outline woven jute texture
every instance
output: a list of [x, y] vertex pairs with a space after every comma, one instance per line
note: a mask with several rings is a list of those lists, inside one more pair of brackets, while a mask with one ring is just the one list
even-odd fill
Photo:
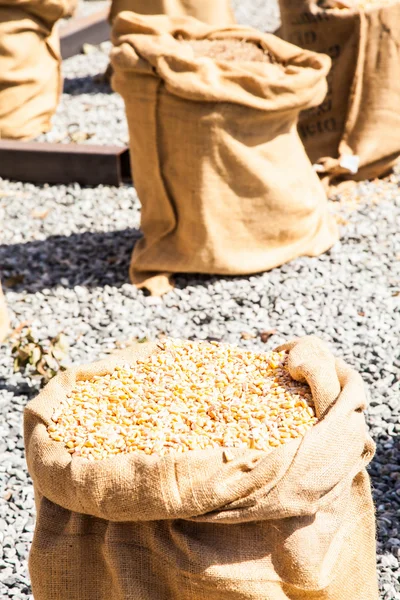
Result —
[[400, 139], [397, 133], [400, 127], [400, 1], [388, 6], [373, 6], [366, 9], [322, 9], [316, 0], [280, 0], [282, 23], [282, 34], [285, 39], [307, 49], [329, 54], [333, 62], [332, 69], [328, 77], [329, 85], [328, 94], [320, 106], [300, 116], [299, 131], [311, 161], [318, 164], [322, 177], [329, 183], [344, 180], [362, 180], [383, 175], [391, 169], [400, 155]]
[[[173, 19], [163, 16], [146, 17], [123, 11], [114, 22], [112, 64], [114, 69], [113, 86], [124, 98], [130, 134], [131, 158], [134, 181], [142, 205], [141, 226], [144, 236], [135, 246], [131, 266], [131, 281], [157, 295], [169, 290], [168, 274], [182, 272], [236, 275], [260, 272], [273, 268], [301, 255], [317, 255], [327, 250], [337, 239], [336, 225], [328, 214], [325, 192], [307, 157], [296, 129], [299, 110], [320, 104], [327, 92], [326, 78], [330, 65], [329, 57], [302, 50], [273, 36], [246, 27], [212, 28], [190, 17]], [[183, 44], [181, 40], [246, 40], [261, 47], [273, 57], [273, 63], [196, 58], [190, 44]]]
[[230, 4], [230, 0], [112, 0], [110, 15], [111, 22], [121, 11], [132, 11], [139, 14], [150, 15], [164, 14], [173, 17], [192, 16], [210, 25], [219, 26], [228, 26], [235, 23], [234, 15]]
[[307, 337], [288, 344], [290, 373], [296, 379], [310, 383], [319, 422], [302, 437], [270, 452], [236, 449], [232, 461], [224, 462], [222, 448], [160, 457], [134, 453], [97, 461], [72, 458], [62, 444], [52, 441], [46, 430], [54, 410], [79, 380], [106, 373], [119, 364], [130, 363], [157, 350], [154, 344], [138, 345], [95, 364], [73, 368], [57, 376], [25, 409], [25, 443], [29, 472], [34, 482], [37, 518], [29, 565], [35, 600], [218, 600], [377, 600], [374, 512], [368, 475], [365, 468], [374, 454], [374, 444], [367, 432], [363, 412], [366, 402], [361, 377], [339, 359], [335, 359], [324, 344], [315, 337]]
[[0, 344], [4, 340], [9, 330], [9, 320], [7, 308], [6, 303], [2, 289], [1, 282], [0, 283]]
[[57, 20], [72, 13], [76, 4], [76, 0], [40, 0], [24, 1], [0, 0], [0, 138], [18, 139], [23, 140], [30, 139], [50, 129], [52, 116], [56, 110], [62, 86], [60, 67], [61, 62], [58, 33], [54, 27]]

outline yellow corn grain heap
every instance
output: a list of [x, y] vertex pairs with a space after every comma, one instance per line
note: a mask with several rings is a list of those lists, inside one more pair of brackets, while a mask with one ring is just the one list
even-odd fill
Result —
[[225, 447], [225, 460], [232, 458], [229, 448], [251, 448], [267, 451], [305, 433], [317, 421], [309, 386], [292, 380], [287, 369], [287, 356], [286, 352], [255, 353], [229, 345], [212, 342], [200, 342], [169, 340], [159, 345], [159, 350], [146, 359], [137, 361], [131, 366], [118, 367], [108, 375], [95, 377], [88, 381], [78, 381], [74, 390], [62, 403], [52, 417], [53, 424], [47, 429], [53, 440], [64, 443], [71, 454], [93, 460], [135, 451], [161, 455], [168, 453], [219, 447]]

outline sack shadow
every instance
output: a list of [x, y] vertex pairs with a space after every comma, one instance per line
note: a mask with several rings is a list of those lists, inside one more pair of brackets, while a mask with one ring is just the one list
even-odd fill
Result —
[[[118, 287], [129, 282], [129, 268], [134, 245], [142, 236], [141, 230], [130, 228], [124, 230], [108, 232], [89, 232], [77, 233], [66, 236], [50, 236], [44, 240], [0, 246], [0, 279], [4, 290], [11, 289], [17, 292], [25, 291], [31, 293], [60, 286], [70, 288], [77, 286], [102, 287], [109, 285]], [[217, 281], [239, 281], [247, 276], [229, 276], [187, 273], [175, 273], [174, 278], [175, 289], [182, 290], [189, 288], [206, 288]], [[238, 303], [242, 302], [243, 298], [237, 298]], [[147, 290], [143, 290], [144, 295], [148, 295]]]
[[132, 228], [118, 231], [106, 232], [85, 232], [68, 236], [50, 236], [44, 240], [0, 246], [0, 277], [4, 290], [11, 289], [18, 292], [24, 290], [32, 293], [61, 285], [67, 288], [72, 288], [77, 285], [91, 287], [110, 285], [119, 287], [125, 283], [129, 283], [129, 266], [134, 245], [141, 236], [141, 231]]
[[104, 78], [104, 73], [100, 73], [94, 76], [89, 75], [80, 77], [69, 78], [65, 76], [63, 86], [63, 93], [72, 96], [78, 96], [82, 94], [112, 94], [114, 93], [109, 83]]

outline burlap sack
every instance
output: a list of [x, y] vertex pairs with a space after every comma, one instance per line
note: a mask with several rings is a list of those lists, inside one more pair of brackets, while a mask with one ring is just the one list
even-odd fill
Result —
[[77, 0], [36, 0], [26, 1], [0, 0], [0, 138], [18, 139], [23, 140], [32, 138], [51, 128], [51, 119], [56, 109], [61, 91], [60, 57], [58, 34], [54, 26], [58, 19], [72, 13]]
[[92, 365], [74, 368], [57, 376], [25, 409], [25, 445], [29, 472], [34, 482], [37, 511], [36, 529], [29, 559], [29, 566], [35, 600], [377, 600], [374, 511], [369, 480], [365, 467], [374, 455], [374, 445], [367, 432], [364, 418], [365, 398], [361, 377], [340, 360], [335, 360], [324, 344], [313, 336], [290, 344], [289, 368], [293, 378], [309, 381], [320, 422], [305, 435], [271, 452], [237, 449], [232, 462], [224, 462], [222, 448], [159, 457], [136, 453], [93, 462], [71, 456], [61, 444], [51, 440], [46, 430], [54, 410], [78, 380], [109, 372], [115, 365], [135, 360], [157, 350], [153, 345], [141, 345]]
[[280, 0], [282, 23], [282, 36], [287, 40], [310, 50], [328, 53], [334, 63], [328, 79], [329, 87], [327, 96], [319, 107], [300, 115], [299, 131], [311, 161], [317, 164], [321, 175], [330, 182], [346, 179], [362, 180], [382, 175], [390, 170], [400, 154], [400, 138], [398, 134], [400, 127], [400, 1], [385, 7], [374, 6], [367, 9], [322, 9], [316, 0]]
[[139, 14], [150, 15], [164, 14], [173, 17], [191, 16], [211, 25], [220, 26], [227, 26], [235, 23], [234, 15], [230, 4], [230, 0], [112, 0], [110, 15], [111, 22], [113, 22], [116, 16], [123, 11], [132, 11]]
[[5, 299], [3, 294], [2, 287], [0, 281], [0, 344], [4, 340], [9, 330], [9, 321], [7, 307]]
[[[336, 226], [328, 214], [326, 197], [295, 130], [299, 110], [320, 103], [326, 93], [326, 77], [330, 64], [328, 57], [301, 50], [273, 36], [242, 27], [212, 28], [190, 18], [144, 17], [126, 12], [120, 14], [114, 25], [112, 60], [114, 69], [113, 86], [124, 98], [130, 134], [131, 159], [134, 181], [142, 205], [141, 226], [144, 236], [135, 246], [131, 267], [131, 281], [157, 295], [169, 290], [168, 274], [182, 272], [234, 275], [254, 273], [270, 269], [301, 255], [317, 255], [327, 250], [337, 239]], [[186, 39], [246, 39], [260, 45], [285, 66], [260, 62], [223, 61], [207, 58], [195, 59], [191, 47], [176, 40], [180, 36]]]

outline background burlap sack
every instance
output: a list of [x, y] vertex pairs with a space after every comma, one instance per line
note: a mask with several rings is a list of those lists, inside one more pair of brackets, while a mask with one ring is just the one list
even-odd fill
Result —
[[58, 34], [54, 27], [56, 20], [72, 13], [77, 0], [42, 0], [22, 1], [0, 0], [0, 138], [30, 139], [51, 128], [51, 118], [56, 110], [61, 90], [60, 58]]
[[112, 22], [119, 13], [123, 11], [131, 11], [142, 14], [149, 15], [165, 14], [172, 17], [191, 16], [211, 25], [220, 26], [226, 26], [235, 23], [234, 15], [230, 4], [230, 0], [112, 0], [110, 18]]
[[[328, 249], [337, 239], [336, 226], [328, 214], [324, 191], [306, 155], [296, 130], [296, 121], [300, 110], [320, 103], [326, 93], [326, 77], [330, 64], [329, 57], [304, 51], [269, 34], [262, 34], [253, 29], [236, 26], [228, 28], [211, 28], [191, 18], [145, 17], [126, 12], [119, 15], [114, 24], [112, 60], [114, 71], [113, 86], [124, 98], [130, 134], [131, 159], [135, 186], [142, 204], [141, 225], [144, 236], [135, 246], [131, 267], [131, 278], [134, 283], [147, 287], [155, 295], [169, 290], [167, 273], [188, 272], [234, 275], [260, 272], [280, 265], [300, 255], [317, 255]], [[249, 40], [261, 45], [286, 67], [260, 62], [223, 61], [207, 58], [195, 59], [190, 46], [176, 40], [177, 35], [187, 39], [220, 39]]]
[[361, 180], [382, 175], [389, 171], [400, 154], [400, 138], [398, 134], [400, 127], [400, 1], [385, 7], [374, 6], [364, 10], [353, 9], [347, 10], [320, 8], [315, 0], [280, 0], [282, 23], [281, 33], [284, 39], [310, 50], [327, 53], [334, 63], [328, 78], [329, 88], [327, 96], [319, 107], [300, 115], [299, 131], [311, 161], [320, 165], [320, 172], [329, 182], [339, 178]]
[[365, 469], [374, 452], [374, 444], [367, 433], [363, 413], [365, 398], [361, 377], [340, 360], [335, 360], [323, 343], [311, 336], [289, 344], [289, 366], [292, 377], [310, 383], [320, 422], [301, 439], [296, 439], [270, 453], [237, 449], [233, 461], [225, 463], [221, 448], [160, 457], [136, 453], [93, 462], [71, 456], [62, 445], [50, 439], [46, 430], [54, 410], [78, 380], [109, 372], [115, 365], [134, 361], [157, 350], [154, 345], [139, 345], [96, 364], [71, 369], [57, 376], [25, 409], [25, 442], [28, 467], [34, 483], [37, 512], [36, 527], [29, 564], [35, 600], [317, 600], [378, 600], [375, 564], [375, 526], [369, 479]]
[[9, 330], [9, 320], [6, 302], [2, 290], [1, 281], [0, 283], [0, 344], [4, 340]]

